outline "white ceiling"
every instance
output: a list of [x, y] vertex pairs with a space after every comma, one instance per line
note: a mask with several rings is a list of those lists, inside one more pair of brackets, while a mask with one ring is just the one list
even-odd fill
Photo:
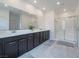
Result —
[[[46, 9], [46, 11], [54, 10], [56, 13], [60, 13], [63, 12], [63, 9], [66, 8], [68, 12], [69, 11], [74, 12], [77, 7], [79, 0], [37, 0], [37, 3], [35, 4], [32, 2], [35, 0], [23, 0], [23, 1], [31, 4], [40, 9], [42, 9], [44, 6]], [[58, 6], [56, 3], [58, 1], [62, 4]]]

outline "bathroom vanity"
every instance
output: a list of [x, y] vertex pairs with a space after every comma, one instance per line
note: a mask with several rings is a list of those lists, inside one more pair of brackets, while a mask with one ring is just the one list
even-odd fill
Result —
[[12, 34], [11, 36], [11, 33], [3, 35], [4, 34], [1, 35], [0, 33], [0, 57], [3, 58], [14, 58], [18, 57], [27, 52], [31, 50], [44, 42], [49, 39], [50, 32], [48, 31], [50, 30], [46, 30], [42, 31], [33, 31], [29, 32], [31, 31], [28, 32], [24, 31], [20, 33], [18, 32], [17, 34], [17, 32]]

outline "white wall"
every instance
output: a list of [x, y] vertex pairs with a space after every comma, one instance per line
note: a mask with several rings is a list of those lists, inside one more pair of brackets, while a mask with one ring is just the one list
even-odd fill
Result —
[[54, 12], [52, 11], [48, 12], [44, 12], [43, 15], [38, 18], [38, 25], [39, 29], [43, 29], [50, 30], [50, 40], [54, 40]]
[[75, 15], [79, 15], [79, 3], [75, 11]]
[[7, 10], [0, 9], [0, 30], [8, 30], [9, 28], [9, 11]]
[[39, 30], [40, 29], [45, 29], [45, 23], [44, 25], [45, 21], [45, 18], [44, 20], [45, 15], [43, 13], [43, 16], [39, 16], [37, 20]]

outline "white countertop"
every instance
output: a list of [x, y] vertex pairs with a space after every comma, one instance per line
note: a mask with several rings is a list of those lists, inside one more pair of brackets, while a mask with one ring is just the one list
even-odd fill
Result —
[[45, 31], [47, 30], [14, 30], [17, 32], [13, 33], [11, 32], [13, 31], [0, 31], [0, 38], [2, 38], [14, 36], [20, 35], [33, 33], [38, 32]]

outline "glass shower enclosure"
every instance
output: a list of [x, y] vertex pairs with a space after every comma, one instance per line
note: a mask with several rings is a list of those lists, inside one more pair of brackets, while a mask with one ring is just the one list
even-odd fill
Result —
[[78, 47], [79, 45], [79, 29], [78, 31], [79, 27], [79, 17], [77, 16], [73, 16], [69, 17], [63, 17], [55, 19], [55, 39], [57, 40], [64, 41], [76, 44]]

